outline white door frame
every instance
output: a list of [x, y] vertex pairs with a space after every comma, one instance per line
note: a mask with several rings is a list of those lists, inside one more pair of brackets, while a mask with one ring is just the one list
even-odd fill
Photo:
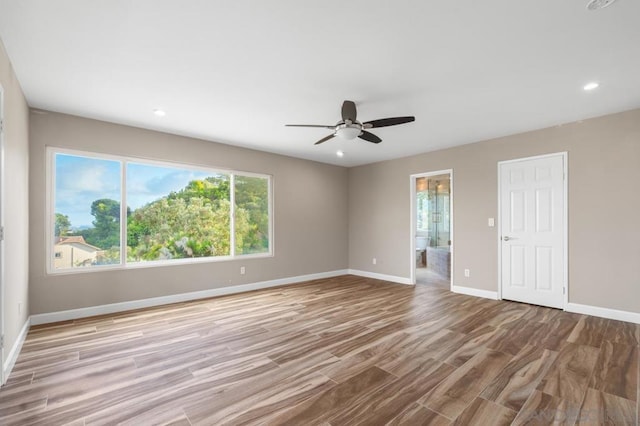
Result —
[[498, 300], [502, 300], [502, 240], [501, 178], [501, 165], [510, 163], [554, 157], [561, 157], [563, 162], [564, 175], [563, 184], [563, 223], [564, 233], [563, 237], [564, 241], [563, 248], [563, 287], [564, 289], [563, 310], [567, 309], [569, 293], [568, 266], [568, 244], [569, 246], [568, 232], [568, 151], [554, 153], [541, 155], [502, 161], [497, 162], [498, 190], [498, 285]]
[[[4, 124], [4, 89], [0, 83], [0, 227], [4, 232], [4, 177], [5, 168]], [[0, 336], [5, 336], [4, 305], [5, 296], [4, 263], [4, 237], [0, 241]], [[7, 342], [5, 340], [0, 348], [0, 385], [4, 385], [6, 378], [4, 375], [5, 355], [5, 347]]]
[[454, 270], [453, 266], [454, 260], [454, 192], [453, 169], [446, 169], [437, 171], [414, 174], [410, 175], [410, 230], [409, 234], [410, 244], [410, 284], [416, 285], [415, 244], [415, 237], [417, 222], [416, 201], [416, 187], [415, 182], [417, 178], [434, 176], [439, 175], [449, 175], [450, 179], [450, 237], [451, 242], [450, 251], [451, 254], [450, 259], [451, 264], [450, 267], [451, 272], [450, 277], [450, 289], [452, 288], [454, 280]]

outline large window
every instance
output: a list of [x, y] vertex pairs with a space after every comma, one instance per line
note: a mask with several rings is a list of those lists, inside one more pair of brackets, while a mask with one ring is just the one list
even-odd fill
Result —
[[49, 272], [55, 272], [142, 265], [164, 264], [197, 259], [228, 259], [237, 256], [262, 256], [271, 254], [271, 184], [269, 176], [236, 172], [210, 170], [193, 166], [167, 164], [50, 149], [51, 190], [50, 219]]

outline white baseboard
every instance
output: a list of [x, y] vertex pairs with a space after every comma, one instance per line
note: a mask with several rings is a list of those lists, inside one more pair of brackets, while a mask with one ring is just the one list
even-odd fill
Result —
[[70, 320], [138, 309], [149, 307], [226, 295], [303, 282], [318, 279], [329, 278], [349, 274], [347, 270], [332, 271], [285, 278], [240, 285], [217, 288], [206, 290], [138, 300], [116, 303], [76, 309], [40, 314], [31, 315], [31, 324], [36, 325]]
[[494, 300], [498, 300], [498, 296], [497, 292], [493, 291], [484, 290], [467, 287], [453, 285], [451, 289], [452, 292], [462, 294], [478, 297], [490, 299]]
[[565, 310], [568, 312], [583, 314], [633, 323], [640, 324], [640, 313], [637, 313], [612, 309], [574, 303], [568, 303]]
[[3, 370], [3, 377], [6, 382], [16, 362], [19, 355], [24, 342], [28, 333], [31, 323], [31, 318], [29, 317], [25, 322], [15, 342], [7, 356], [6, 360], [2, 366]]
[[372, 272], [359, 270], [349, 269], [348, 272], [349, 274], [354, 275], [370, 278], [393, 282], [402, 284], [411, 285], [412, 284], [409, 278], [389, 275], [376, 273]]

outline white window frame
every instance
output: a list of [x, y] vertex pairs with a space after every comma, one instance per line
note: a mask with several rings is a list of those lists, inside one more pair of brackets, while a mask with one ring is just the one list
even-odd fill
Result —
[[[200, 165], [92, 152], [48, 146], [46, 150], [47, 163], [46, 168], [46, 215], [45, 219], [46, 271], [47, 275], [57, 275], [98, 272], [112, 270], [132, 269], [201, 263], [221, 262], [240, 259], [244, 259], [274, 257], [273, 179], [272, 175]], [[126, 262], [127, 233], [126, 224], [127, 219], [126, 178], [128, 163], [201, 171], [214, 174], [229, 174], [230, 194], [230, 255], [137, 262]], [[56, 154], [69, 155], [120, 162], [121, 185], [120, 204], [120, 246], [120, 264], [112, 265], [101, 265], [84, 268], [77, 268], [55, 269], [54, 264], [55, 194], [55, 160]], [[262, 178], [267, 179], [268, 193], [268, 234], [269, 238], [268, 251], [264, 253], [235, 254], [235, 188], [234, 181], [236, 175]]]

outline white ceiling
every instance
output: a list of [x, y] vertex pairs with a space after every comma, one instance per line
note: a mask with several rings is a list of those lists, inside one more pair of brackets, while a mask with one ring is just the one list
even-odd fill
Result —
[[[587, 0], [489, 1], [366, 0], [339, 1], [261, 0], [212, 1], [206, 0], [0, 0], [0, 33], [30, 106], [336, 164], [351, 166], [400, 157], [640, 107], [640, 0], [620, 0], [607, 8], [594, 12], [586, 11]], [[283, 127], [285, 123], [334, 124], [339, 120], [341, 103], [346, 99], [356, 101], [360, 121], [413, 114], [417, 122], [372, 131], [384, 140], [379, 146], [360, 140], [346, 141], [336, 138], [316, 147], [312, 143], [331, 132], [325, 129]], [[581, 86], [595, 79], [602, 85], [594, 92], [584, 92]], [[156, 107], [167, 111], [162, 119], [151, 113]], [[345, 152], [345, 158], [336, 158], [338, 148]]]

